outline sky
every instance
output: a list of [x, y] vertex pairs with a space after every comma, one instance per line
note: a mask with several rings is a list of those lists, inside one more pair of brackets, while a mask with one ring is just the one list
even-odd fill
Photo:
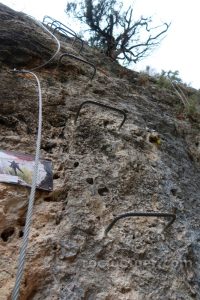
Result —
[[[200, 52], [200, 37], [199, 33], [200, 25], [200, 19], [199, 14], [200, 8], [200, 4], [199, 0], [139, 0], [131, 1], [125, 0], [122, 2], [126, 5], [133, 5], [135, 17], [145, 16], [152, 16], [153, 20], [158, 24], [165, 22], [171, 22], [171, 25], [164, 40], [162, 41], [160, 46], [148, 57], [144, 59], [131, 68], [138, 71], [145, 70], [146, 66], [149, 66], [157, 72], [161, 72], [161, 70], [170, 71], [168, 70], [174, 71], [178, 70], [180, 78], [186, 83], [200, 90], [200, 74], [199, 76], [200, 66], [199, 58]], [[42, 20], [44, 15], [48, 15], [60, 21], [70, 27], [77, 32], [78, 28], [77, 24], [69, 20], [65, 14], [64, 10], [68, 1], [64, 0], [51, 1], [47, 0], [0, 0], [4, 4], [14, 9], [31, 15], [39, 20]]]

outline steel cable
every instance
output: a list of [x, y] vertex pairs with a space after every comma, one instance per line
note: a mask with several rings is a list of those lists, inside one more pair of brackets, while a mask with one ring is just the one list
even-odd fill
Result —
[[42, 132], [42, 98], [41, 87], [40, 82], [36, 74], [31, 71], [37, 70], [45, 66], [54, 59], [57, 54], [59, 53], [60, 49], [60, 43], [58, 39], [40, 22], [33, 18], [34, 17], [28, 16], [32, 19], [41, 27], [47, 31], [57, 42], [57, 49], [53, 56], [46, 62], [30, 70], [16, 70], [15, 68], [13, 72], [20, 73], [26, 73], [30, 74], [35, 77], [37, 83], [38, 89], [38, 107], [39, 105], [38, 114], [38, 129], [36, 145], [35, 161], [33, 173], [33, 177], [32, 181], [31, 190], [28, 203], [28, 209], [26, 217], [26, 220], [22, 245], [20, 251], [17, 270], [15, 285], [13, 289], [12, 296], [12, 300], [17, 300], [19, 296], [20, 285], [22, 279], [25, 261], [26, 251], [29, 239], [29, 234], [31, 225], [33, 210], [37, 180], [38, 174], [38, 170], [40, 155], [41, 136]]
[[45, 66], [51, 62], [59, 52], [60, 50], [60, 42], [53, 33], [46, 28], [43, 24], [31, 16], [27, 16], [29, 17], [33, 20], [41, 27], [45, 30], [56, 40], [57, 44], [57, 49], [53, 56], [47, 61], [44, 63], [36, 67], [31, 69], [30, 71], [38, 70], [39, 69]]
[[42, 127], [42, 96], [40, 82], [37, 76], [37, 75], [30, 71], [26, 70], [14, 70], [14, 72], [21, 73], [28, 73], [35, 77], [38, 87], [38, 107], [39, 105], [38, 114], [38, 129], [36, 145], [35, 162], [34, 166], [32, 182], [31, 191], [29, 198], [28, 209], [26, 217], [26, 222], [25, 224], [23, 240], [21, 248], [18, 262], [18, 266], [15, 284], [12, 295], [12, 300], [16, 300], [18, 299], [21, 280], [23, 275], [23, 272], [25, 261], [26, 250], [28, 243], [30, 229], [32, 217], [33, 209], [35, 194], [36, 187], [38, 174], [38, 169], [40, 154], [41, 137]]
[[51, 35], [56, 41], [57, 45], [57, 49], [53, 56], [49, 60], [42, 64], [30, 70], [18, 70], [14, 69], [13, 72], [20, 73], [26, 73], [30, 74], [35, 77], [37, 83], [38, 89], [38, 129], [36, 145], [35, 160], [31, 189], [28, 204], [28, 208], [26, 217], [26, 221], [24, 229], [24, 233], [22, 245], [20, 251], [18, 262], [17, 270], [16, 279], [12, 294], [12, 300], [17, 300], [19, 296], [20, 286], [23, 274], [24, 268], [25, 263], [26, 251], [28, 244], [29, 238], [29, 234], [31, 225], [33, 210], [37, 180], [38, 174], [38, 170], [40, 155], [41, 138], [42, 130], [42, 95], [40, 82], [36, 74], [31, 71], [37, 70], [45, 66], [51, 62], [60, 51], [60, 41], [56, 38], [54, 34], [49, 31], [43, 24], [31, 16], [26, 15], [37, 23], [41, 27]]

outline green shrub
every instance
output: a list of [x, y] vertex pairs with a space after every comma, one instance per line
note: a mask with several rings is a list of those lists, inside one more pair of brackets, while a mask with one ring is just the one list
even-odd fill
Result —
[[193, 120], [196, 121], [198, 121], [199, 123], [200, 119], [200, 93], [198, 92], [192, 95], [188, 98], [188, 103], [186, 107], [185, 106], [187, 116]]
[[170, 82], [177, 83], [182, 83], [182, 81], [180, 77], [179, 76], [179, 71], [170, 71], [172, 70], [166, 71], [162, 70], [161, 73], [162, 74], [156, 74], [155, 76], [157, 79], [157, 84], [161, 87], [167, 88], [171, 88], [172, 87], [172, 83]]

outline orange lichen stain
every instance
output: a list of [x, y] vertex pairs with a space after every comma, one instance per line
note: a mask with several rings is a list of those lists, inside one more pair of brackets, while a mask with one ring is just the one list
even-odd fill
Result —
[[29, 79], [33, 79], [33, 75], [28, 73], [18, 73], [17, 75], [22, 78]]

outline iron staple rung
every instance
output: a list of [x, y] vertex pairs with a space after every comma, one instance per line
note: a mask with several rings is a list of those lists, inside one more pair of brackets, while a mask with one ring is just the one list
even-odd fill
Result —
[[[43, 21], [44, 25], [46, 19], [50, 19], [52, 21], [50, 21], [45, 25], [49, 27], [50, 27], [51, 30], [53, 30], [53, 34], [54, 34], [56, 30], [63, 31], [66, 33], [66, 31], [69, 35], [70, 34], [75, 37], [75, 41], [78, 40], [79, 40], [81, 44], [81, 49], [80, 47], [79, 54], [80, 54], [83, 48], [84, 44], [83, 40], [79, 37], [77, 36], [76, 32], [69, 27], [64, 24], [61, 22], [52, 18], [53, 17], [48, 16], [44, 16]], [[52, 28], [55, 27], [54, 29]]]
[[107, 227], [105, 230], [105, 236], [110, 231], [117, 221], [123, 218], [130, 217], [164, 217], [171, 217], [171, 219], [164, 228], [165, 231], [173, 222], [174, 222], [176, 218], [176, 214], [170, 213], [151, 212], [150, 212], [130, 212], [126, 213], [116, 216], [113, 220]]
[[91, 81], [93, 79], [96, 73], [96, 69], [95, 65], [85, 60], [74, 55], [67, 53], [65, 53], [61, 55], [59, 59], [59, 64], [64, 56], [69, 56], [67, 57], [73, 58], [82, 62], [89, 65], [94, 69], [93, 73], [91, 77]]
[[[59, 21], [55, 20], [54, 20], [51, 25], [52, 28], [54, 26], [54, 24], [56, 28], [57, 27], [64, 27], [65, 28], [69, 31], [76, 36], [77, 36], [76, 32], [74, 31], [70, 28], [64, 24]], [[56, 23], [58, 24], [56, 25], [55, 25]]]
[[67, 33], [71, 35], [75, 38], [75, 42], [73, 43], [75, 43], [77, 39], [81, 44], [81, 46], [79, 50], [78, 54], [80, 54], [83, 48], [84, 44], [83, 45], [83, 40], [76, 35], [76, 33], [73, 33], [66, 29], [64, 29], [61, 27], [55, 27], [53, 31], [53, 34], [55, 34], [55, 31], [58, 30], [60, 32], [64, 33], [66, 36], [67, 38], [67, 36], [66, 32]]
[[46, 19], [50, 19], [52, 22], [56, 20], [51, 17], [46, 15], [43, 17], [43, 19], [42, 23], [46, 23], [45, 22]]
[[80, 112], [82, 108], [85, 104], [92, 104], [103, 107], [108, 109], [113, 110], [121, 114], [123, 114], [124, 117], [119, 127], [119, 129], [122, 127], [125, 122], [127, 118], [127, 116], [125, 112], [124, 111], [114, 107], [112, 107], [108, 105], [97, 102], [90, 100], [86, 100], [88, 101], [85, 101], [80, 105], [75, 118], [75, 124], [79, 116]]

